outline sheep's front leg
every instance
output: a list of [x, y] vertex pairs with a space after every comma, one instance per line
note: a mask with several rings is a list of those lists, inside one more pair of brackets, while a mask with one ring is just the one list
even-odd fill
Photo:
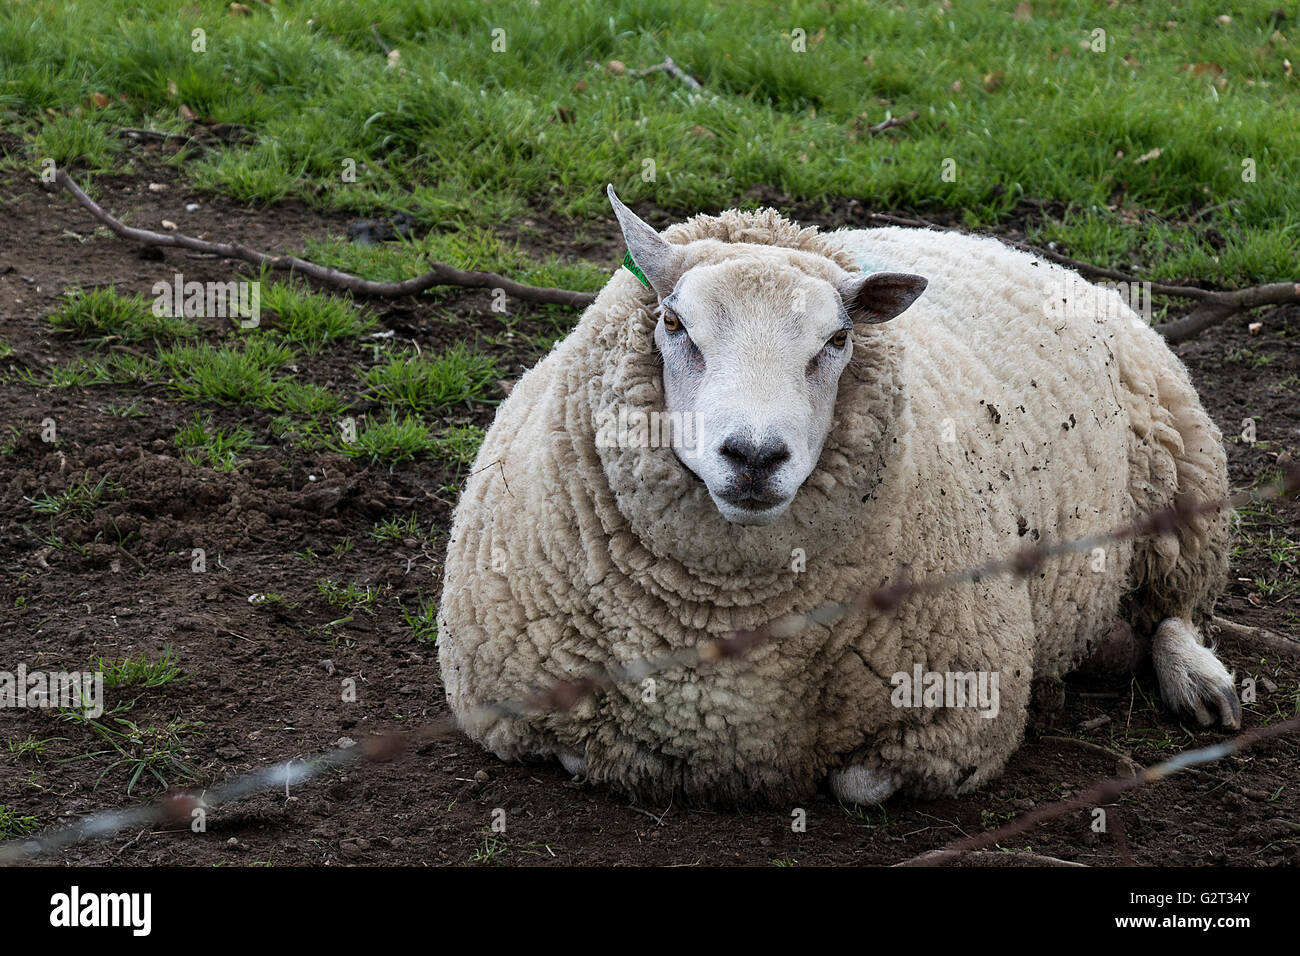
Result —
[[1172, 617], [1164, 620], [1159, 626], [1152, 644], [1152, 659], [1157, 675], [1163, 701], [1175, 713], [1192, 717], [1204, 728], [1217, 723], [1230, 730], [1241, 727], [1241, 709], [1232, 676], [1211, 650], [1203, 645], [1201, 635], [1189, 621]]

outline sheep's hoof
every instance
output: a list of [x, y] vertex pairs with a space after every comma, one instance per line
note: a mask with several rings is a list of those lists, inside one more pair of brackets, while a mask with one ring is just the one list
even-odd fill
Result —
[[585, 757], [574, 750], [563, 749], [556, 752], [556, 757], [568, 773], [576, 778], [585, 774]]
[[1199, 633], [1188, 621], [1169, 617], [1159, 625], [1152, 646], [1152, 659], [1157, 675], [1163, 701], [1175, 713], [1193, 718], [1203, 728], [1219, 723], [1226, 729], [1239, 729], [1241, 725], [1241, 709], [1232, 676], [1209, 648], [1203, 646]]
[[832, 771], [829, 776], [829, 783], [832, 794], [842, 802], [866, 805], [882, 803], [898, 790], [902, 782], [896, 774], [881, 770], [872, 769], [859, 765], [853, 765]]

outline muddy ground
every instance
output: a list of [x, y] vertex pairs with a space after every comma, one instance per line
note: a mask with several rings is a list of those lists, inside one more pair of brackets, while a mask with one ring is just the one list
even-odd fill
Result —
[[[0, 184], [0, 332], [14, 351], [1, 361], [0, 454], [0, 669], [83, 669], [92, 657], [158, 656], [170, 645], [183, 674], [161, 687], [110, 695], [109, 704], [135, 699], [128, 717], [142, 727], [186, 723], [177, 753], [204, 784], [386, 729], [409, 728], [446, 714], [434, 645], [417, 641], [402, 614], [439, 595], [441, 552], [462, 471], [430, 460], [389, 468], [279, 446], [268, 432], [271, 413], [249, 408], [204, 408], [220, 426], [247, 425], [265, 448], [228, 473], [181, 461], [171, 440], [196, 410], [163, 388], [38, 388], [17, 374], [115, 346], [78, 343], [45, 322], [65, 287], [116, 284], [118, 291], [147, 293], [161, 275], [227, 281], [234, 264], [168, 250], [162, 263], [142, 258], [138, 245], [104, 235], [69, 195], [47, 192], [30, 175], [8, 173]], [[95, 864], [514, 864], [887, 864], [995, 825], [1119, 772], [1129, 759], [1145, 765], [1222, 736], [1190, 730], [1160, 707], [1153, 677], [1075, 679], [1043, 689], [1024, 745], [1000, 779], [975, 796], [929, 802], [890, 801], [882, 810], [846, 810], [824, 795], [807, 802], [807, 832], [792, 833], [790, 808], [753, 813], [642, 806], [572, 781], [558, 765], [506, 766], [461, 737], [428, 743], [397, 762], [332, 772], [285, 793], [263, 793], [212, 815], [205, 835], [179, 829], [134, 830], [44, 856], [43, 862]], [[1119, 807], [1134, 858], [1140, 864], [1273, 866], [1300, 863], [1300, 735], [1123, 796]], [[1300, 454], [1300, 308], [1252, 315], [1264, 328], [1252, 336], [1239, 318], [1180, 348], [1210, 412], [1228, 436], [1254, 419], [1259, 443], [1228, 446], [1235, 488], [1275, 475], [1277, 453]], [[0, 711], [0, 805], [42, 828], [161, 792], [147, 774], [127, 797], [128, 776], [91, 732], [42, 711]], [[103, 205], [143, 226], [171, 218], [183, 229], [270, 250], [297, 250], [306, 237], [344, 234], [349, 218], [290, 201], [258, 210], [191, 189], [146, 155], [140, 174], [96, 177]], [[1237, 622], [1295, 635], [1300, 601], [1295, 584], [1300, 505], [1290, 502], [1250, 524], [1219, 611]], [[428, 352], [463, 338], [499, 355], [508, 379], [537, 360], [540, 346], [523, 333], [518, 347], [485, 341], [500, 331], [485, 294], [447, 291], [375, 306], [381, 327]], [[1300, 666], [1223, 636], [1221, 653], [1238, 677], [1257, 677], [1259, 700], [1245, 709], [1247, 728], [1293, 716], [1300, 707]], [[1080, 811], [1003, 844], [1093, 866], [1118, 863], [1114, 833], [1092, 833], [1090, 815]], [[613, 223], [575, 242], [576, 226], [538, 211], [521, 244], [614, 266], [621, 251]], [[25, 500], [85, 476], [110, 478], [114, 490], [93, 515], [59, 520], [60, 549], [43, 542], [48, 524]], [[370, 365], [371, 348], [353, 340], [299, 362], [298, 376], [358, 397], [357, 412], [368, 411], [355, 368]], [[371, 610], [342, 614], [315, 587], [321, 577], [381, 589]], [[413, 514], [436, 530], [431, 540], [381, 544], [370, 535], [377, 520]], [[865, 224], [865, 204], [794, 208], [805, 223]], [[519, 329], [544, 339], [556, 318], [522, 309]], [[454, 410], [438, 422], [490, 422], [490, 403]], [[1005, 230], [1013, 238], [1050, 207], [1028, 203]], [[39, 757], [13, 755], [6, 745], [27, 739], [53, 739]], [[359, 701], [340, 704], [342, 677], [356, 679]], [[57, 422], [58, 443], [39, 440], [45, 418]], [[505, 834], [489, 830], [496, 807], [508, 814]], [[282, 594], [283, 604], [249, 604], [251, 594]], [[194, 547], [207, 554], [206, 573], [190, 571]], [[1079, 737], [1094, 748], [1044, 738]], [[672, 217], [641, 210], [660, 226]], [[112, 414], [135, 402], [137, 415]]]

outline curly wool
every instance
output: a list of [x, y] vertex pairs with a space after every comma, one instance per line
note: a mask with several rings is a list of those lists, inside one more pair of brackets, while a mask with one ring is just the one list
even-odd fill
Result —
[[[689, 266], [743, 254], [748, 243], [782, 247], [794, 267], [824, 279], [867, 262], [929, 278], [927, 294], [893, 322], [856, 328], [852, 359], [840, 383], [835, 420], [818, 464], [785, 515], [769, 526], [738, 526], [723, 520], [700, 481], [663, 447], [597, 447], [596, 429], [610, 414], [662, 411], [662, 367], [653, 343], [655, 297], [624, 269], [611, 279], [572, 333], [515, 385], [483, 443], [453, 519], [439, 619], [440, 660], [449, 704], [467, 733], [504, 760], [582, 753], [589, 778], [645, 799], [739, 804], [777, 802], [808, 795], [831, 770], [853, 764], [899, 774], [912, 795], [938, 795], [968, 791], [998, 774], [1022, 737], [1032, 677], [1066, 672], [1107, 632], [1126, 597], [1144, 623], [1206, 607], [1222, 584], [1227, 522], [1211, 516], [1154, 543], [1120, 542], [1103, 553], [1056, 558], [1029, 580], [1002, 578], [962, 584], [880, 615], [856, 615], [756, 649], [748, 658], [667, 671], [648, 684], [625, 683], [560, 713], [478, 718], [476, 708], [621, 662], [652, 658], [897, 579], [901, 569], [924, 575], [960, 569], [1037, 542], [1104, 531], [1183, 492], [1210, 499], [1227, 488], [1223, 448], [1182, 367], [1160, 339], [1122, 307], [1048, 323], [1044, 303], [1091, 289], [1079, 276], [988, 239], [893, 228], [826, 235], [763, 210], [696, 217], [663, 233], [686, 250]], [[901, 708], [891, 705], [891, 674], [923, 671], [999, 673], [1000, 713], [990, 720], [971, 708]]]

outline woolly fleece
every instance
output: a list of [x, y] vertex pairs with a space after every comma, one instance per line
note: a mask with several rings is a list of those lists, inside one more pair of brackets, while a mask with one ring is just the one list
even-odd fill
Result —
[[[662, 410], [662, 366], [653, 342], [655, 296], [625, 270], [618, 270], [571, 334], [515, 385], [484, 441], [454, 516], [439, 617], [440, 661], [450, 707], [468, 734], [504, 760], [581, 753], [588, 778], [644, 799], [737, 804], [773, 803], [808, 795], [834, 769], [856, 764], [900, 776], [905, 794], [936, 796], [970, 791], [997, 775], [1022, 739], [1032, 677], [1064, 674], [1080, 661], [1123, 612], [1148, 631], [1163, 618], [1204, 616], [1225, 579], [1228, 525], [1223, 515], [1199, 519], [1179, 533], [1051, 560], [1030, 579], [999, 577], [904, 602], [888, 615], [854, 615], [754, 651], [748, 658], [658, 674], [650, 703], [644, 686], [626, 682], [563, 713], [479, 718], [476, 706], [516, 698], [612, 663], [646, 659], [895, 580], [903, 567], [918, 575], [957, 570], [1026, 546], [1103, 531], [1183, 494], [1209, 500], [1226, 492], [1226, 463], [1219, 432], [1205, 413], [1180, 361], [1111, 291], [1081, 315], [1076, 306], [1098, 292], [1076, 274], [987, 238], [896, 228], [822, 234], [763, 210], [696, 217], [663, 233], [687, 248], [688, 266], [745, 254], [749, 244], [781, 247], [796, 268], [829, 280], [859, 263], [926, 276], [930, 287], [910, 309], [889, 323], [857, 327], [853, 357], [840, 382], [835, 420], [819, 463], [783, 517], [767, 527], [740, 527], [722, 519], [702, 484], [665, 448], [596, 448], [597, 425], [618, 410]], [[892, 707], [891, 674], [924, 671], [998, 671], [1001, 713], [987, 720], [974, 708]]]

